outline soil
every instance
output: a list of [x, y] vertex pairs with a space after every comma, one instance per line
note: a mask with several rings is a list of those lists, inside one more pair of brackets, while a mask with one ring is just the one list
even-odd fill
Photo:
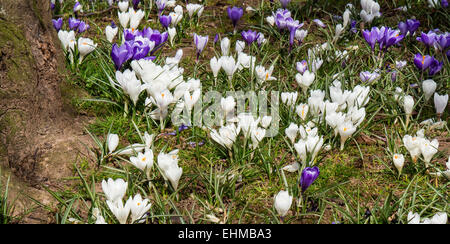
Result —
[[[73, 175], [72, 167], [80, 154], [87, 155], [86, 145], [91, 143], [89, 136], [84, 133], [84, 124], [90, 119], [86, 117], [79, 117], [70, 106], [71, 87], [64, 81], [64, 58], [57, 34], [52, 26], [50, 6], [50, 0], [1, 0], [0, 5], [0, 163], [5, 172], [11, 172], [13, 176], [10, 199], [17, 198], [15, 211], [19, 213], [30, 208], [30, 200], [18, 192], [22, 192], [47, 205], [54, 205], [55, 201], [44, 188], [57, 189], [62, 189], [62, 178]], [[33, 211], [33, 214], [21, 219], [26, 223], [47, 223], [53, 220], [42, 211]]]

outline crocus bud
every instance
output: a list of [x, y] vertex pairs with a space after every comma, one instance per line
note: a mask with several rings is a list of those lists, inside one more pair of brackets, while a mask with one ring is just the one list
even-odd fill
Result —
[[226, 37], [221, 40], [221, 46], [222, 54], [223, 56], [227, 56], [229, 55], [230, 45], [230, 40]]
[[414, 100], [412, 96], [408, 95], [409, 96], [405, 96], [404, 99], [403, 107], [407, 116], [409, 116], [413, 113], [412, 112], [414, 105]]
[[440, 95], [437, 93], [435, 93], [434, 96], [434, 102], [437, 115], [438, 114], [442, 114], [447, 106], [448, 100], [448, 94], [444, 95]]
[[214, 78], [217, 78], [218, 74], [219, 70], [220, 72], [221, 66], [221, 59], [216, 59], [218, 58], [214, 57], [210, 60], [210, 66], [213, 73]]
[[289, 195], [288, 191], [283, 191], [282, 189], [274, 198], [274, 206], [280, 216], [282, 217], [286, 216], [286, 215], [290, 208], [292, 203], [293, 197], [294, 196]]
[[393, 159], [394, 166], [396, 167], [399, 172], [400, 175], [402, 170], [402, 169], [404, 165], [404, 156], [401, 154], [394, 154]]
[[117, 134], [108, 134], [107, 139], [107, 145], [109, 152], [110, 153], [114, 151], [117, 147], [119, 143], [119, 138]]
[[314, 168], [308, 167], [306, 167], [302, 172], [300, 182], [302, 193], [304, 193], [309, 187], [317, 178], [319, 176], [320, 172], [319, 168], [316, 166], [312, 167]]
[[435, 82], [431, 79], [429, 79], [424, 81], [423, 81], [422, 85], [423, 91], [425, 95], [425, 101], [428, 101], [435, 91], [437, 86]]

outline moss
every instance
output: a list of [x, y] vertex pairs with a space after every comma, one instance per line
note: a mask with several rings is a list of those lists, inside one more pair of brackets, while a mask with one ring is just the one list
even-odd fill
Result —
[[0, 21], [0, 29], [2, 30], [0, 33], [0, 44], [2, 56], [5, 56], [2, 61], [4, 62], [7, 68], [7, 77], [10, 82], [21, 85], [27, 85], [27, 81], [32, 77], [32, 72], [29, 71], [32, 67], [32, 60], [31, 53], [29, 45], [24, 36], [20, 27], [8, 21]]

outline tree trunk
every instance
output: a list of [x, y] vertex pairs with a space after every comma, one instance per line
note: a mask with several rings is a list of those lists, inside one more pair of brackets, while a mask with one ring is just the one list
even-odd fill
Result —
[[69, 92], [72, 88], [64, 82], [64, 58], [57, 34], [52, 25], [52, 19], [49, 0], [0, 0], [0, 161], [2, 166], [11, 168], [12, 172], [26, 183], [37, 188], [43, 185], [56, 187], [60, 178], [71, 175], [71, 167], [75, 162], [80, 152], [85, 153], [85, 148], [79, 143], [89, 141], [83, 130], [82, 123], [85, 119], [78, 117], [70, 106]]

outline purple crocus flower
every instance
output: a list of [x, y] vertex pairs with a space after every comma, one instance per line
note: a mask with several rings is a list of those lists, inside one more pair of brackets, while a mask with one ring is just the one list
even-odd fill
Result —
[[289, 10], [283, 9], [278, 9], [276, 13], [274, 15], [275, 22], [279, 30], [283, 30], [287, 28], [286, 25], [286, 20], [289, 18], [291, 18], [291, 13]]
[[390, 28], [385, 28], [385, 33], [384, 31], [383, 39], [380, 44], [380, 48], [382, 46], [384, 46], [385, 50], [391, 46], [394, 45], [398, 44], [404, 37], [404, 35], [400, 35], [400, 31], [398, 30], [393, 30]]
[[161, 24], [164, 28], [168, 28], [171, 23], [171, 16], [169, 15], [160, 15], [159, 20]]
[[449, 4], [447, 0], [441, 0], [441, 5], [443, 8], [447, 8]]
[[243, 10], [242, 8], [233, 6], [234, 7], [228, 7], [227, 11], [228, 15], [228, 16], [231, 20], [233, 24], [234, 28], [236, 28], [238, 22], [241, 18], [243, 15]]
[[58, 20], [52, 19], [52, 21], [53, 25], [57, 32], [61, 29], [63, 24], [63, 19], [61, 18], [56, 19]]
[[434, 45], [438, 50], [442, 51], [449, 47], [450, 45], [450, 33], [444, 33], [446, 34], [437, 35], [435, 39]]
[[419, 70], [424, 71], [430, 66], [433, 60], [433, 58], [432, 57], [428, 55], [424, 55], [424, 56], [419, 53], [415, 55], [414, 59], [414, 63]]
[[194, 33], [194, 43], [196, 47], [197, 51], [197, 61], [201, 53], [206, 46], [209, 37], [207, 36], [201, 36]]
[[150, 51], [150, 41], [146, 38], [142, 38], [142, 39], [134, 41], [130, 41], [129, 44], [130, 44], [133, 55], [132, 58], [134, 60], [138, 60], [146, 57]]
[[77, 29], [78, 33], [82, 33], [86, 31], [90, 28], [89, 24], [85, 23], [84, 21], [80, 21], [80, 22]]
[[73, 8], [73, 12], [75, 12], [75, 13], [81, 10], [82, 6], [81, 5], [77, 0]]
[[297, 29], [303, 26], [303, 23], [301, 24], [300, 25], [298, 20], [295, 20], [295, 21], [291, 18], [290, 18], [286, 21], [286, 25], [290, 32], [290, 45], [291, 49], [294, 42], [295, 36], [295, 32], [296, 34]]
[[178, 129], [178, 132], [181, 132], [190, 128], [190, 126], [183, 124], [181, 124]]
[[51, 3], [51, 10], [54, 10], [55, 8], [55, 4], [53, 3]]
[[214, 46], [216, 44], [219, 39], [219, 34], [216, 34], [214, 40]]
[[134, 0], [132, 1], [133, 5], [133, 8], [136, 10], [137, 9], [140, 2], [140, 0]]
[[319, 19], [314, 19], [313, 22], [319, 26], [319, 27], [324, 28], [327, 26]]
[[367, 30], [363, 30], [363, 36], [367, 43], [371, 46], [372, 50], [373, 51], [375, 47], [375, 44], [378, 38], [380, 32], [378, 28], [376, 27], [372, 27], [371, 31]]
[[117, 44], [113, 44], [111, 52], [111, 57], [115, 65], [116, 70], [120, 70], [120, 69], [124, 63], [132, 58], [133, 54], [133, 52], [129, 43], [125, 42], [123, 45], [119, 46]]
[[377, 72], [373, 72], [365, 71], [360, 73], [360, 77], [361, 81], [367, 83], [371, 83], [380, 77], [380, 76]]
[[351, 27], [350, 31], [353, 33], [356, 33], [357, 31], [356, 27], [357, 21], [356, 20], [352, 20], [351, 23]]
[[75, 18], [69, 18], [68, 22], [69, 24], [69, 28], [72, 30], [76, 30], [78, 27], [81, 21]]
[[434, 42], [435, 42], [436, 34], [434, 31], [431, 30], [427, 33], [422, 32], [420, 37], [417, 37], [416, 40], [421, 42], [425, 44], [427, 47], [428, 48], [432, 46], [433, 46]]
[[314, 168], [308, 167], [307, 167], [302, 171], [301, 176], [300, 183], [302, 191], [303, 194], [309, 187], [317, 178], [319, 176], [320, 172], [319, 168], [316, 166], [312, 167]]
[[308, 65], [306, 60], [302, 60], [301, 62], [297, 62], [296, 65], [296, 67], [297, 71], [303, 75], [303, 74], [307, 69], [308, 71]]
[[111, 26], [110, 24], [111, 28], [113, 28], [113, 29], [117, 27], [114, 21], [111, 21]]
[[136, 37], [136, 36], [140, 34], [141, 33], [137, 30], [128, 29], [124, 29], [123, 34], [126, 42], [127, 41], [133, 41]]
[[155, 42], [155, 48], [150, 52], [152, 53], [156, 52], [168, 39], [168, 33], [166, 32], [161, 33], [157, 30], [152, 30], [152, 29], [148, 27], [149, 28], [144, 28], [140, 34], [140, 36], [145, 37], [151, 41]]
[[438, 60], [433, 57], [432, 58], [432, 59], [431, 63], [429, 67], [429, 75], [432, 76], [439, 72], [442, 68], [443, 64], [443, 62], [439, 62]]
[[162, 13], [163, 9], [164, 10], [166, 2], [165, 0], [157, 0], [156, 3], [157, 7], [159, 11], [159, 13]]
[[258, 39], [260, 34], [258, 32], [250, 30], [246, 30], [248, 31], [243, 31], [242, 30], [241, 35], [246, 42], [249, 46], [255, 41]]
[[280, 0], [280, 2], [282, 6], [282, 8], [286, 9], [288, 4], [289, 4], [291, 0]]
[[413, 19], [409, 19], [404, 22], [400, 22], [398, 25], [398, 27], [402, 34], [406, 36], [407, 34], [412, 35], [413, 35], [420, 25], [420, 21]]

